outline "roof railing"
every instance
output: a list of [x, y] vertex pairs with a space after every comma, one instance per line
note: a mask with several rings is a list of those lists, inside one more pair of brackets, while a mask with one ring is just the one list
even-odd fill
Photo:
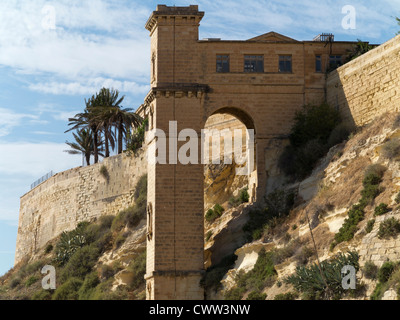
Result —
[[52, 172], [51, 170], [50, 172], [43, 176], [39, 179], [35, 181], [35, 182], [31, 184], [31, 190], [33, 189], [42, 183], [51, 178], [54, 174], [53, 170]]

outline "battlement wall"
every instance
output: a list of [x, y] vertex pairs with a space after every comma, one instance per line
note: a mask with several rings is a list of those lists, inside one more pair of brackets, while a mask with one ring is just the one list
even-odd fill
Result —
[[[114, 156], [106, 159], [101, 163], [85, 167], [80, 167], [59, 173], [52, 177], [21, 197], [19, 221], [15, 259], [15, 263], [43, 248], [49, 241], [55, 238], [63, 232], [74, 229], [79, 222], [93, 220], [104, 215], [116, 215], [120, 211], [130, 206], [133, 202], [132, 197], [136, 184], [141, 176], [147, 173], [147, 158], [145, 150], [139, 150], [137, 154], [129, 156], [125, 154]], [[107, 169], [100, 170], [103, 166]]]
[[342, 66], [335, 71], [329, 74], [327, 81], [327, 100], [330, 105], [338, 108], [341, 112], [345, 121], [357, 126], [362, 126], [369, 123], [378, 116], [388, 112], [398, 112], [400, 108], [400, 35], [392, 39], [352, 61]]

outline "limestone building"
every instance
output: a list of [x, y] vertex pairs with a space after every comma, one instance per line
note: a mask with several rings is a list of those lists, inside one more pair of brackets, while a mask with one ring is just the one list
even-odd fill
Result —
[[[188, 128], [195, 130], [200, 143], [201, 130], [206, 127], [209, 118], [214, 117], [212, 122], [215, 127], [216, 118], [228, 115], [255, 133], [255, 166], [249, 180], [250, 192], [257, 199], [261, 199], [268, 184], [268, 179], [284, 140], [288, 135], [295, 113], [302, 105], [314, 103], [319, 104], [326, 100], [326, 71], [344, 63], [349, 50], [353, 49], [354, 43], [335, 41], [333, 35], [321, 35], [310, 41], [298, 41], [274, 32], [270, 32], [251, 39], [238, 41], [214, 39], [199, 39], [199, 26], [204, 14], [196, 5], [185, 7], [170, 7], [160, 4], [145, 24], [151, 38], [151, 89], [138, 112], [149, 118], [150, 129], [160, 129], [168, 133], [170, 121], [177, 121], [178, 131]], [[204, 205], [203, 192], [203, 167], [202, 163], [186, 165], [168, 162], [169, 164], [148, 164], [148, 226], [147, 249], [147, 299], [203, 299], [203, 293], [199, 282], [204, 271], [203, 262], [204, 241], [203, 228]], [[157, 139], [149, 139], [148, 148], [154, 147]], [[181, 141], [173, 148], [178, 148], [185, 143]]]

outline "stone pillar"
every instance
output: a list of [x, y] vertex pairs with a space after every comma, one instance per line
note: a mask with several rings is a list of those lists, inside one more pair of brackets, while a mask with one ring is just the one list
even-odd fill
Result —
[[[152, 68], [151, 91], [145, 101], [152, 111], [152, 128], [165, 132], [165, 136], [160, 138], [150, 138], [147, 142], [150, 157], [153, 149], [161, 159], [164, 151], [166, 163], [150, 161], [148, 165], [148, 216], [149, 222], [147, 240], [147, 300], [175, 300], [204, 299], [204, 291], [199, 284], [204, 271], [204, 192], [203, 188], [204, 172], [200, 159], [203, 104], [206, 87], [191, 82], [195, 71], [191, 67], [191, 59], [195, 59], [199, 23], [204, 14], [198, 11], [197, 6], [181, 7], [158, 6], [145, 26], [151, 32]], [[198, 148], [198, 163], [183, 164], [174, 160], [174, 155], [178, 160], [178, 151], [190, 139], [185, 137], [178, 142], [177, 135], [184, 129], [193, 129]], [[172, 122], [177, 124], [177, 131], [169, 130]]]

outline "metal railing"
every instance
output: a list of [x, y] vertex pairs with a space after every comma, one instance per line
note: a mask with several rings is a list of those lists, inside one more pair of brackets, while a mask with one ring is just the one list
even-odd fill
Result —
[[31, 190], [33, 189], [50, 178], [55, 174], [53, 173], [55, 172], [51, 171], [50, 172], [43, 176], [39, 179], [35, 181], [35, 182], [31, 184]]
[[334, 35], [330, 33], [323, 33], [321, 34], [320, 34], [313, 39], [313, 41], [329, 42], [333, 42], [334, 40]]

